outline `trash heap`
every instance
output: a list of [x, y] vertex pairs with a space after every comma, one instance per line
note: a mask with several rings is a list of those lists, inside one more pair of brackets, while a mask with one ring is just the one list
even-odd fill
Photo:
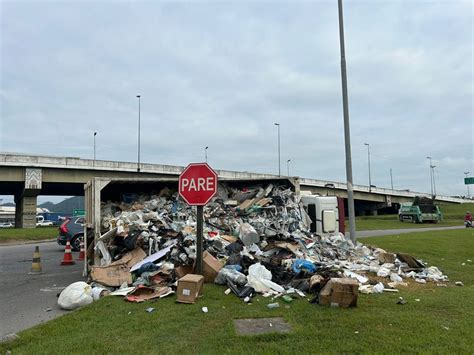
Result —
[[[434, 266], [427, 267], [423, 262], [405, 254], [392, 254], [378, 248], [372, 248], [352, 241], [340, 233], [324, 236], [315, 235], [310, 232], [311, 220], [297, 194], [290, 189], [272, 184], [240, 189], [232, 188], [220, 183], [216, 197], [204, 207], [203, 271], [205, 281], [227, 286], [226, 294], [233, 293], [248, 303], [256, 293], [289, 302], [296, 297], [304, 297], [315, 303], [344, 306], [356, 306], [358, 292], [365, 293], [397, 292], [398, 288], [407, 286], [406, 280], [410, 278], [419, 283], [448, 281], [447, 276]], [[196, 211], [179, 198], [178, 193], [166, 188], [154, 195], [124, 195], [123, 202], [104, 202], [101, 207], [101, 236], [94, 249], [100, 256], [100, 264], [92, 267], [91, 276], [97, 297], [108, 294], [125, 296], [127, 300], [137, 302], [156, 297], [163, 297], [175, 292], [178, 279], [193, 273], [196, 256]]]

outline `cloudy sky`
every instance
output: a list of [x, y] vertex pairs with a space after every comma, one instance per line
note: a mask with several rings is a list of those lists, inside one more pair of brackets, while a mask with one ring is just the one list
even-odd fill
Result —
[[[278, 173], [276, 121], [281, 124], [281, 169], [286, 174], [286, 161], [291, 158], [290, 175], [345, 182], [345, 166], [337, 7], [337, 1], [192, 1], [170, 2], [140, 1], [1, 1], [0, 151], [93, 158], [93, 131], [97, 132], [97, 159], [136, 161], [138, 103], [136, 95], [141, 94], [142, 162], [182, 165], [204, 160], [204, 147], [208, 146], [209, 163], [216, 169]], [[367, 185], [368, 177], [366, 142], [370, 143], [372, 183], [380, 187], [390, 187], [390, 168], [395, 188], [430, 192], [429, 155], [434, 159], [437, 194], [464, 194], [463, 171], [473, 171], [473, 6], [471, 1], [375, 1], [347, 1], [344, 9], [354, 183]]]

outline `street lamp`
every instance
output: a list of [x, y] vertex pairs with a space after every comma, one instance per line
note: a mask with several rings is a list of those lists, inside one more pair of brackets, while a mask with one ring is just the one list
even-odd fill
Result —
[[340, 39], [341, 69], [342, 94], [343, 106], [344, 131], [345, 143], [346, 172], [347, 182], [347, 197], [349, 217], [349, 222], [350, 238], [354, 243], [356, 240], [356, 231], [355, 214], [353, 190], [352, 162], [351, 153], [350, 131], [348, 102], [347, 81], [344, 38], [343, 13], [342, 0], [338, 0], [339, 37]]
[[430, 162], [430, 178], [431, 190], [431, 194], [432, 198], [434, 197], [433, 182], [434, 179], [433, 174], [433, 170], [432, 159], [429, 155], [427, 158]]
[[392, 172], [392, 168], [390, 168], [390, 172], [391, 184], [391, 189], [393, 190], [394, 189], [393, 186], [393, 179]]
[[94, 157], [93, 162], [93, 166], [95, 166], [96, 156], [96, 138], [97, 132], [94, 132], [93, 137], [93, 154], [94, 152], [93, 159]]
[[[467, 197], [470, 198], [469, 184], [466, 184], [467, 188]], [[469, 172], [464, 172], [465, 176], [466, 180], [468, 176], [468, 175], [470, 172], [468, 171]]]
[[207, 152], [208, 146], [206, 146], [204, 150], [205, 152], [205, 161], [207, 164]]
[[370, 159], [370, 144], [366, 143], [363, 144], [366, 145], [368, 150], [368, 164], [369, 180], [369, 192], [371, 192], [371, 185], [372, 187], [371, 180], [371, 176]]
[[136, 96], [138, 99], [138, 149], [137, 168], [137, 172], [140, 172], [140, 122], [141, 100], [140, 102], [141, 95], [136, 95]]
[[288, 159], [287, 162], [287, 174], [288, 178], [290, 175], [289, 164], [290, 166], [291, 159]]
[[274, 125], [276, 125], [278, 129], [278, 176], [281, 176], [281, 172], [280, 161], [281, 161], [280, 156], [280, 124], [278, 123], [274, 123]]
[[437, 167], [433, 165], [432, 167], [432, 171], [433, 185], [433, 192], [434, 194], [433, 199], [435, 195], [436, 197], [436, 191], [435, 176], [434, 168], [435, 168]]

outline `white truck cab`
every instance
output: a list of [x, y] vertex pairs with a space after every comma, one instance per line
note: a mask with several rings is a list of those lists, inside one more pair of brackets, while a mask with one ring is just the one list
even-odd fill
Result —
[[315, 233], [322, 236], [339, 233], [339, 210], [337, 197], [333, 196], [303, 195], [302, 194], [301, 200], [307, 212], [311, 219], [311, 232]]

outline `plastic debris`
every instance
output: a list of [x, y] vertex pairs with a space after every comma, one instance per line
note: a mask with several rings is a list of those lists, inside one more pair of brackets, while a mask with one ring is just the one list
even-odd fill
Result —
[[147, 307], [145, 311], [148, 313], [152, 313], [155, 309], [156, 308], [150, 307], [148, 309]]
[[202, 307], [202, 312], [204, 313], [208, 313], [208, 308], [206, 307]]
[[457, 281], [456, 280], [455, 285], [460, 286], [464, 286], [463, 282], [459, 281]]
[[84, 306], [93, 302], [92, 291], [91, 286], [84, 282], [80, 281], [71, 284], [64, 289], [61, 293], [58, 299], [58, 304], [60, 308], [67, 310], [72, 310]]
[[279, 307], [279, 303], [271, 303], [267, 305], [267, 308], [272, 309], [277, 308]]
[[399, 299], [397, 303], [397, 304], [404, 305], [408, 302], [402, 297], [399, 297]]

